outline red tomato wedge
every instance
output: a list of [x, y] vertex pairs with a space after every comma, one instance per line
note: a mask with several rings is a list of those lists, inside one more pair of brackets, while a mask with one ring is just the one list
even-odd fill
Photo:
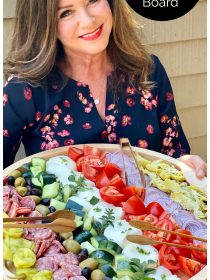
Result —
[[122, 190], [123, 194], [128, 198], [136, 194], [138, 194], [142, 200], [144, 200], [146, 191], [144, 187], [130, 186], [126, 186], [128, 187], [124, 187]]
[[[177, 260], [178, 260], [179, 255], [180, 256], [189, 257], [191, 256], [191, 250], [183, 248], [176, 247], [170, 246], [169, 245], [170, 251], [173, 255], [174, 255]], [[189, 245], [187, 242], [180, 240], [172, 240], [171, 242], [176, 244]]]
[[[172, 238], [176, 240], [181, 240], [188, 243], [193, 243], [193, 239], [191, 238], [180, 236], [175, 234], [171, 236], [173, 237]], [[173, 232], [176, 233], [176, 232], [181, 233], [189, 235], [193, 235], [192, 234], [189, 230], [181, 229], [177, 229]]]
[[100, 188], [112, 185], [110, 184], [110, 180], [109, 179], [104, 171], [100, 172], [102, 173], [99, 173], [96, 179], [96, 187], [100, 189]]
[[156, 225], [157, 221], [158, 223], [158, 219], [155, 215], [151, 214], [148, 214], [150, 215], [146, 215], [146, 218], [145, 216], [144, 221], [149, 222], [151, 224]]
[[179, 268], [180, 268], [176, 258], [171, 252], [170, 249], [170, 247], [166, 245], [162, 245], [160, 248], [159, 252], [160, 264], [167, 268], [168, 269], [174, 272], [179, 270]]
[[[167, 219], [161, 219], [163, 220], [159, 220], [155, 225], [155, 226], [160, 228], [163, 229], [169, 230], [173, 230], [173, 225], [171, 221]], [[167, 233], [160, 231], [158, 231], [156, 235], [156, 239], [159, 240], [166, 241], [170, 241], [171, 239], [171, 233]]]
[[[204, 264], [208, 263], [207, 262], [207, 252], [202, 252], [194, 250], [191, 251], [193, 257], [198, 261]], [[196, 244], [192, 245], [200, 248], [205, 248], [207, 247], [206, 244], [197, 244], [195, 245]]]
[[95, 147], [91, 147], [91, 146], [85, 144], [84, 146], [83, 144], [83, 149], [85, 157], [87, 155], [92, 155], [100, 157], [102, 153], [101, 150]]
[[135, 220], [144, 220], [144, 219], [147, 215], [146, 214], [142, 215], [132, 215], [126, 214], [124, 217], [126, 221]]
[[115, 186], [108, 186], [100, 188], [100, 194], [102, 198], [105, 202], [110, 203], [116, 206], [121, 206], [121, 203], [125, 201], [126, 199], [126, 197], [121, 193], [119, 191]]
[[82, 164], [84, 163], [88, 163], [90, 165], [92, 162], [97, 161], [99, 160], [98, 156], [90, 155], [86, 155], [88, 156], [82, 155], [84, 156], [79, 157], [76, 162], [77, 170], [81, 172], [82, 170]]
[[83, 150], [73, 146], [70, 146], [68, 149], [68, 155], [72, 160], [77, 161], [79, 157], [80, 157], [84, 154], [83, 151]]
[[202, 268], [203, 267], [200, 262], [193, 260], [192, 259], [181, 256], [178, 257], [178, 262], [181, 270], [187, 274], [189, 276], [193, 276], [199, 272]]
[[115, 175], [117, 175], [115, 174], [121, 175], [121, 171], [122, 172], [120, 167], [113, 163], [107, 163], [104, 168], [104, 170], [108, 177], [111, 178]]
[[110, 185], [115, 186], [119, 188], [124, 188], [125, 186], [125, 184], [121, 177], [117, 174], [115, 174], [110, 180]]
[[81, 170], [85, 177], [85, 178], [90, 180], [94, 182], [96, 182], [97, 177], [98, 173], [98, 171], [91, 167], [88, 163], [84, 162], [83, 164], [82, 162]]
[[160, 216], [164, 211], [163, 207], [157, 202], [152, 202], [148, 204], [146, 208], [146, 213], [149, 214], [155, 215], [156, 217], [160, 217]]
[[143, 201], [138, 195], [135, 195], [131, 197], [124, 203], [123, 204], [123, 209], [126, 214], [138, 215], [142, 215], [145, 214], [146, 209]]

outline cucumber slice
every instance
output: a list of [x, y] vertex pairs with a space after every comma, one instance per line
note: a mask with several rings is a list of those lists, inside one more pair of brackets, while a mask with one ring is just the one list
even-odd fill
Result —
[[87, 219], [84, 218], [83, 230], [87, 230], [90, 231], [92, 227], [92, 222], [93, 224], [94, 217], [90, 216], [90, 217], [85, 218]]
[[96, 237], [98, 235], [96, 230], [92, 227], [90, 231], [93, 237]]
[[88, 256], [95, 259], [97, 259], [97, 260], [100, 264], [111, 263], [112, 263], [114, 256], [108, 252], [103, 250], [97, 250], [93, 252]]
[[111, 278], [117, 275], [117, 274], [116, 272], [110, 264], [101, 264], [103, 265], [99, 265], [101, 266], [99, 267], [106, 276]]
[[91, 231], [83, 231], [81, 232], [75, 236], [74, 235], [74, 240], [75, 240], [80, 244], [86, 241], [89, 241], [92, 236], [90, 232]]
[[[54, 198], [58, 195], [60, 186], [58, 182], [53, 182], [55, 183], [49, 184], [44, 186], [43, 189], [42, 198]], [[66, 205], [65, 203], [64, 205]], [[64, 207], [65, 209], [65, 206]]]
[[62, 202], [55, 199], [51, 199], [50, 203], [50, 207], [51, 206], [55, 207], [56, 210], [64, 210], [65, 208], [65, 203]]
[[107, 240], [103, 240], [99, 242], [98, 250], [99, 249], [101, 249], [105, 250], [115, 256], [115, 255], [120, 254], [121, 254], [122, 250], [122, 248], [116, 243], [112, 241]]
[[32, 177], [36, 177], [42, 174], [42, 168], [39, 166], [32, 166], [31, 165], [30, 170], [32, 174]]
[[46, 162], [43, 158], [39, 158], [33, 157], [35, 158], [32, 158], [31, 162], [33, 167], [38, 166], [42, 168], [40, 169], [44, 172], [46, 169]]
[[80, 244], [80, 245], [82, 249], [87, 249], [89, 255], [90, 254], [94, 251], [95, 251], [95, 248], [87, 241], [83, 242]]
[[78, 210], [82, 210], [83, 208], [84, 207], [74, 201], [70, 199], [67, 201], [66, 208], [66, 209], [70, 209], [69, 210], [73, 209]]
[[99, 242], [103, 241], [101, 240], [106, 240], [108, 239], [104, 236], [94, 236], [96, 237], [91, 237], [91, 243], [97, 250], [99, 246]]
[[63, 201], [66, 202], [67, 202], [70, 197], [72, 193], [71, 187], [69, 185], [65, 185], [63, 188]]
[[63, 201], [63, 196], [61, 192], [59, 192], [57, 196], [54, 198], [59, 201]]
[[44, 173], [42, 174], [44, 185], [49, 184], [51, 184], [55, 182], [56, 180], [56, 176], [53, 174]]
[[40, 177], [33, 177], [31, 178], [32, 184], [36, 187], [41, 187], [41, 189], [44, 185], [42, 175], [38, 176]]

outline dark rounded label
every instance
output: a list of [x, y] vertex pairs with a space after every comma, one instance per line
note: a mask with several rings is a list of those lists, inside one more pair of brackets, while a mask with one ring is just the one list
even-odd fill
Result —
[[164, 21], [176, 19], [184, 15], [190, 11], [196, 4], [199, 0], [126, 0], [132, 9], [140, 15], [151, 20]]

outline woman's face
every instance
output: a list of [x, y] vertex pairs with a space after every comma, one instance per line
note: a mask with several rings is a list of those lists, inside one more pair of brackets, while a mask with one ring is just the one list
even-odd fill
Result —
[[112, 13], [108, 1], [106, 0], [58, 0], [58, 8], [57, 15], [58, 19], [57, 28], [57, 35], [64, 48], [65, 53], [68, 55], [74, 54], [83, 55], [88, 55], [92, 56], [98, 54], [106, 49], [109, 41], [109, 37], [112, 29]]

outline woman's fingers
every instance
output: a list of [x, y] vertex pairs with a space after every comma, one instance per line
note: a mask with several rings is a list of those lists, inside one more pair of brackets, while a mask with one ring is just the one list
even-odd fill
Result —
[[197, 155], [186, 155], [181, 157], [180, 156], [180, 160], [195, 170], [195, 173], [198, 178], [201, 179], [207, 175], [207, 165], [203, 159]]

